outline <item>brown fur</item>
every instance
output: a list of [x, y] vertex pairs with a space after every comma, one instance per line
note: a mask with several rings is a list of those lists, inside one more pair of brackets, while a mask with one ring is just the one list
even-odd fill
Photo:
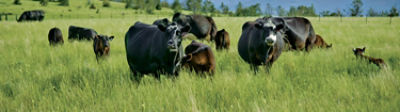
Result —
[[197, 41], [192, 41], [192, 43], [185, 48], [185, 52], [186, 56], [184, 56], [182, 60], [183, 66], [188, 68], [192, 71], [193, 70], [197, 73], [207, 73], [212, 76], [214, 74], [215, 70], [215, 59], [212, 51], [210, 47], [204, 44], [196, 42]]
[[229, 33], [224, 30], [226, 29], [221, 29], [223, 30], [218, 31], [215, 37], [215, 41], [216, 47], [217, 50], [228, 49], [229, 49], [230, 44], [230, 40]]
[[320, 35], [316, 34], [316, 39], [314, 43], [315, 47], [324, 48], [331, 48], [332, 46], [332, 44], [328, 45]]
[[214, 40], [217, 33], [217, 27], [213, 19], [211, 19], [213, 18], [208, 16], [206, 17], [208, 21], [209, 21], [212, 27], [211, 28], [209, 33], [210, 37], [210, 41], [213, 41]]
[[364, 47], [362, 48], [354, 48], [353, 51], [356, 57], [359, 58], [365, 59], [369, 61], [370, 63], [374, 63], [376, 65], [381, 68], [386, 66], [386, 64], [385, 64], [383, 59], [379, 58], [375, 58], [368, 56], [364, 55], [365, 50], [366, 48]]

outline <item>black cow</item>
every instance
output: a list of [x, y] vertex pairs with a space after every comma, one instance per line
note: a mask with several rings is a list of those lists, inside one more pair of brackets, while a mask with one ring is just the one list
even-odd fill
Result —
[[272, 66], [273, 62], [277, 60], [281, 53], [284, 47], [283, 35], [282, 30], [284, 27], [284, 20], [279, 18], [270, 18], [263, 21], [254, 21], [246, 22], [242, 27], [242, 33], [238, 45], [238, 50], [241, 57], [243, 59], [250, 64], [256, 74], [259, 65], [265, 65], [268, 71], [271, 66]]
[[68, 34], [69, 32], [68, 39], [70, 40], [74, 39], [83, 40], [91, 40], [95, 38], [97, 34], [97, 32], [95, 30], [88, 28], [79, 27], [75, 26], [71, 26], [70, 25], [69, 30]]
[[109, 37], [105, 35], [96, 35], [96, 37], [94, 39], [93, 44], [94, 52], [96, 56], [96, 60], [97, 60], [101, 57], [103, 57], [108, 56], [110, 51], [111, 47], [109, 43], [110, 40], [111, 42], [114, 38], [114, 36], [111, 36]]
[[290, 49], [295, 50], [303, 50], [310, 51], [314, 46], [316, 39], [316, 35], [310, 21], [308, 19], [301, 17], [285, 17], [281, 18], [277, 17], [263, 17], [265, 18], [260, 18], [255, 21], [259, 21], [264, 22], [270, 19], [275, 19], [275, 18], [284, 20], [284, 29], [283, 29], [286, 41], [290, 45]]
[[211, 42], [212, 41], [212, 39], [213, 41], [217, 31], [217, 27], [214, 21], [211, 17], [199, 15], [184, 15], [180, 13], [175, 13], [172, 20], [174, 21], [172, 22], [177, 22], [178, 24], [185, 25], [190, 25], [192, 29], [191, 28], [190, 33], [192, 33], [194, 35], [199, 39], [205, 39], [209, 34]]
[[186, 34], [190, 29], [190, 25], [182, 26], [174, 22], [166, 26], [162, 24], [158, 25], [148, 25], [140, 22], [136, 22], [133, 26], [131, 26], [126, 34], [125, 39], [125, 43], [127, 59], [130, 68], [136, 81], [140, 81], [141, 77], [145, 74], [153, 74], [157, 79], [161, 78], [159, 74], [167, 73], [170, 77], [172, 75], [177, 76], [178, 74], [177, 69], [180, 64], [180, 60], [183, 55], [183, 51], [181, 46], [182, 36]]
[[61, 46], [64, 42], [62, 33], [60, 29], [56, 27], [55, 27], [51, 29], [50, 30], [48, 36], [48, 38], [50, 45], [54, 45], [61, 44]]
[[45, 16], [45, 12], [42, 10], [30, 10], [32, 11], [27, 11], [23, 12], [17, 21], [17, 22], [30, 21], [41, 21], [43, 20]]

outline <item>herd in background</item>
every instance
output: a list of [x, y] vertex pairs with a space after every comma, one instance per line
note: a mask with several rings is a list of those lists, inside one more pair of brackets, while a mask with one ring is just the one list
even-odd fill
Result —
[[[161, 74], [174, 77], [178, 76], [180, 68], [185, 67], [199, 74], [207, 74], [211, 76], [214, 74], [216, 65], [215, 58], [212, 49], [207, 45], [194, 40], [183, 50], [182, 41], [187, 34], [191, 33], [198, 39], [205, 39], [214, 42], [217, 50], [229, 49], [230, 44], [229, 33], [224, 29], [218, 31], [216, 24], [211, 17], [199, 15], [186, 15], [179, 13], [175, 13], [172, 18], [172, 22], [166, 18], [154, 21], [153, 24], [149, 24], [137, 22], [129, 28], [125, 36], [125, 45], [127, 61], [134, 80], [140, 81], [143, 75], [152, 75], [159, 80]], [[309, 52], [313, 47], [322, 48], [331, 48], [333, 44], [327, 44], [321, 36], [315, 33], [312, 24], [308, 19], [301, 17], [264, 17], [244, 23], [242, 27], [242, 33], [238, 42], [238, 52], [240, 56], [245, 62], [249, 63], [256, 74], [259, 66], [263, 65], [268, 72], [274, 62], [278, 59], [282, 52], [289, 50], [296, 50]], [[97, 61], [101, 57], [109, 56], [110, 51], [110, 42], [115, 36], [100, 35], [93, 29], [74, 26], [69, 26], [68, 40], [93, 40], [93, 47]], [[386, 66], [383, 60], [379, 58], [373, 58], [362, 54], [365, 52], [365, 48], [354, 48], [353, 51], [357, 58], [367, 59], [370, 63], [374, 63], [381, 68]], [[61, 30], [57, 28], [52, 28], [49, 32], [49, 41], [50, 45], [63, 44], [63, 40]]]

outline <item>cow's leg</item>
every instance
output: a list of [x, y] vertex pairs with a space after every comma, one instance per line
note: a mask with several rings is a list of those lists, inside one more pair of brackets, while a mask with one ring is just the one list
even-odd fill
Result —
[[305, 48], [307, 49], [304, 49], [308, 52], [310, 52], [313, 46], [313, 44], [310, 38], [307, 39], [305, 45], [306, 43]]
[[137, 72], [134, 68], [130, 66], [131, 73], [130, 74], [130, 79], [133, 81], [138, 82], [136, 83], [140, 84], [141, 79], [143, 76], [143, 74]]
[[254, 75], [256, 75], [258, 71], [258, 66], [254, 65], [250, 65], [250, 68], [254, 71]]

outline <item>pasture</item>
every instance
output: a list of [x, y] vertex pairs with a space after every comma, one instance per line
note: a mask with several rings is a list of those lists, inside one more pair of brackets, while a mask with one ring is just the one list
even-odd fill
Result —
[[[231, 44], [229, 51], [216, 52], [214, 43], [200, 41], [212, 47], [216, 58], [216, 73], [212, 79], [199, 77], [185, 69], [180, 72], [180, 76], [176, 80], [163, 76], [159, 82], [155, 78], [147, 76], [143, 78], [140, 84], [131, 81], [129, 68], [126, 59], [124, 40], [128, 28], [136, 22], [140, 21], [151, 24], [154, 20], [166, 17], [171, 20], [172, 15], [154, 16], [140, 16], [117, 18], [46, 19], [42, 22], [30, 22], [18, 23], [14, 21], [0, 22], [0, 111], [389, 111], [393, 112], [400, 111], [400, 43], [400, 19], [394, 17], [390, 25], [387, 18], [370, 18], [367, 25], [364, 18], [344, 18], [342, 23], [339, 18], [324, 18], [320, 21], [316, 18], [309, 18], [312, 22], [315, 32], [323, 37], [327, 43], [333, 43], [333, 49], [314, 49], [310, 52], [290, 51], [283, 52], [268, 73], [260, 67], [259, 73], [255, 75], [248, 64], [241, 59], [237, 51], [237, 45], [241, 32], [242, 23], [253, 20], [257, 17], [215, 17], [214, 19], [219, 29], [225, 28], [230, 34]], [[114, 40], [110, 42], [111, 46], [111, 55], [106, 59], [97, 64], [91, 41], [67, 41], [69, 24], [92, 28], [101, 34], [114, 35]], [[364, 60], [357, 60], [353, 53], [351, 48], [366, 46], [366, 55], [383, 58], [389, 67], [385, 69], [380, 69]], [[63, 46], [50, 47], [47, 39], [48, 31], [54, 27], [59, 27], [62, 31], [65, 42]], [[188, 38], [183, 42], [184, 47], [190, 43], [192, 39]]]

